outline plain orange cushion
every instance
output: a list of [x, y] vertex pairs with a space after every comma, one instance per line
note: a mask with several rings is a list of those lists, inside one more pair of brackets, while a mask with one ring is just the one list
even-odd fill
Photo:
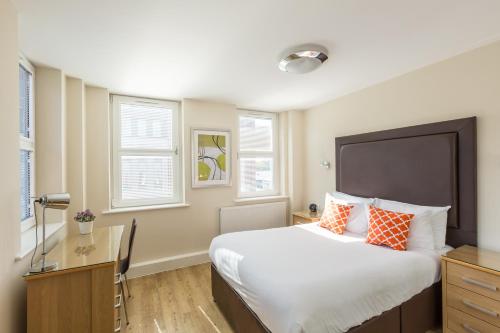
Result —
[[390, 247], [395, 250], [404, 251], [406, 250], [410, 224], [415, 214], [408, 214], [385, 210], [373, 206], [369, 206], [369, 227], [366, 242], [375, 245], [385, 245]]
[[349, 215], [351, 211], [354, 206], [350, 205], [343, 205], [330, 202], [323, 213], [320, 220], [320, 226], [329, 230], [337, 234], [343, 234], [346, 227]]

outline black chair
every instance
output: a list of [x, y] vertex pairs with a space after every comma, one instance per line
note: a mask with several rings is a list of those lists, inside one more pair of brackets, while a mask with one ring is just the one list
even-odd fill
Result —
[[137, 226], [135, 217], [132, 222], [129, 240], [129, 244], [127, 256], [120, 261], [120, 286], [123, 302], [125, 313], [126, 321], [127, 325], [129, 324], [125, 294], [123, 281], [125, 281], [125, 285], [127, 290], [128, 298], [132, 297], [131, 296], [130, 291], [128, 284], [127, 273], [129, 269], [133, 245]]

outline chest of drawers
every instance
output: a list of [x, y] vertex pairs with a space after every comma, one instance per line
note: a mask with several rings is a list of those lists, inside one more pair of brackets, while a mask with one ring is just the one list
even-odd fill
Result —
[[470, 246], [463, 246], [448, 253], [442, 257], [443, 306], [443, 333], [500, 333], [500, 253], [480, 249]]

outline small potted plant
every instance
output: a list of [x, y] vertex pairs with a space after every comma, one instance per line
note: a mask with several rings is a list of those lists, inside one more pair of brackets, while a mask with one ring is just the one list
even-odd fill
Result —
[[74, 219], [79, 224], [80, 234], [84, 235], [92, 233], [94, 220], [95, 220], [95, 215], [88, 209], [85, 210], [77, 213]]

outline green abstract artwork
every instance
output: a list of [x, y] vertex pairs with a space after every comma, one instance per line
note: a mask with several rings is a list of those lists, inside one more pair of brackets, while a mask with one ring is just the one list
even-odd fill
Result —
[[228, 138], [229, 134], [224, 132], [223, 133], [215, 132], [212, 134], [208, 131], [200, 131], [195, 132], [196, 154], [195, 170], [196, 174], [194, 176], [195, 185], [203, 186], [216, 185], [224, 185], [229, 183], [228, 170]]

